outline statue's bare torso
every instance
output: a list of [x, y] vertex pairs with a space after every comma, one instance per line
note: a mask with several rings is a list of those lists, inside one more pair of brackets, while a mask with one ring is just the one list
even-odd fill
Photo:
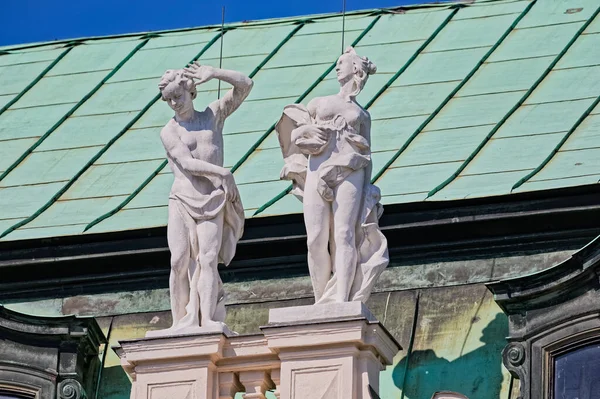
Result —
[[[163, 129], [163, 134], [174, 136], [188, 148], [194, 158], [215, 165], [222, 167], [224, 158], [223, 151], [223, 138], [222, 133], [223, 123], [219, 123], [214, 110], [218, 104], [208, 107], [202, 112], [195, 111], [194, 117], [190, 121], [184, 122], [177, 122], [173, 117]], [[172, 188], [172, 193], [180, 193], [192, 195], [194, 191], [207, 195], [215, 189], [215, 180], [208, 176], [199, 176], [191, 174], [177, 163], [167, 154], [168, 161], [175, 178]]]
[[[307, 107], [312, 117], [317, 125], [325, 124], [329, 121], [333, 121], [337, 117], [342, 117], [348, 125], [352, 127], [355, 133], [366, 136], [364, 127], [366, 123], [370, 123], [370, 115], [359, 105], [354, 102], [349, 102], [337, 95], [330, 95], [332, 96], [318, 97], [310, 101]], [[340, 141], [333, 137], [331, 137], [322, 152], [318, 154], [314, 154], [309, 157], [309, 172], [317, 169], [321, 163], [325, 161], [331, 157], [332, 153], [341, 151], [340, 146], [348, 145], [344, 140]], [[370, 137], [364, 137], [369, 141]]]

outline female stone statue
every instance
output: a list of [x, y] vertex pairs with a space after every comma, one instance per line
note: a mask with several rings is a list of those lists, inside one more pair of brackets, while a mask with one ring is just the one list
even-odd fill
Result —
[[[250, 92], [253, 82], [247, 77], [238, 72], [214, 68], [196, 63], [183, 70], [167, 70], [159, 83], [162, 98], [175, 111], [175, 115], [162, 130], [160, 136], [167, 153], [168, 163], [174, 175], [174, 180], [169, 197], [167, 238], [171, 254], [170, 293], [173, 321], [172, 327], [158, 335], [178, 332], [191, 328], [205, 327], [222, 328], [225, 315], [223, 285], [217, 270], [218, 263], [229, 264], [234, 255], [236, 245], [243, 232], [244, 215], [242, 206], [233, 176], [223, 165], [223, 141], [222, 132], [225, 119], [237, 109]], [[193, 101], [197, 94], [196, 86], [214, 78], [229, 83], [234, 87], [220, 99], [211, 103], [202, 111], [195, 111]]]
[[356, 97], [364, 87], [369, 75], [376, 72], [376, 66], [366, 58], [359, 57], [351, 46], [339, 57], [335, 69], [340, 87], [339, 94], [315, 98], [309, 102], [307, 107], [297, 104], [287, 106], [276, 128], [285, 161], [281, 177], [293, 181], [294, 187], [293, 193], [303, 201], [304, 216], [308, 243], [308, 262], [316, 303], [355, 301], [366, 301], [376, 279], [389, 262], [386, 240], [378, 227], [378, 219], [382, 211], [379, 189], [370, 184], [371, 172], [370, 129], [371, 121], [369, 113], [356, 102]]

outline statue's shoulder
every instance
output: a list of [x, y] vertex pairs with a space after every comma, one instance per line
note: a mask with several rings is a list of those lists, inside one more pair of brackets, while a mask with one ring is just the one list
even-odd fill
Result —
[[315, 97], [310, 100], [308, 104], [308, 107], [313, 106], [313, 107], [317, 107], [323, 103], [323, 102], [327, 102], [330, 96], [318, 96], [320, 97]]
[[170, 137], [175, 134], [176, 134], [176, 131], [177, 123], [174, 118], [171, 118], [165, 125], [161, 130], [160, 135], [162, 139], [164, 139]]
[[315, 111], [323, 106], [328, 100], [328, 96], [322, 96], [320, 97], [315, 97], [310, 100], [307, 105], [307, 108], [313, 116], [316, 112]]

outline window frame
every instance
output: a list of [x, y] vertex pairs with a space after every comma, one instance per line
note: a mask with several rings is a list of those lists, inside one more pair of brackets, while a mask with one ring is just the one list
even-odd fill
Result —
[[494, 282], [486, 285], [494, 295], [495, 301], [508, 316], [509, 324], [508, 345], [504, 348], [502, 356], [504, 365], [513, 377], [520, 380], [520, 399], [554, 399], [554, 362], [556, 357], [593, 343], [600, 343], [600, 235], [565, 261], [540, 272], [521, 277]]

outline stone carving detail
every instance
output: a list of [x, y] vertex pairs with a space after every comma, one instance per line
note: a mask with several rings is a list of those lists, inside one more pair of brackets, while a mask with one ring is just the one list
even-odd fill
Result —
[[65, 379], [59, 383], [58, 390], [58, 395], [59, 399], [86, 399], [86, 394], [84, 389], [80, 382], [74, 379]]
[[275, 388], [275, 386], [269, 375], [266, 371], [240, 371], [239, 378], [240, 383], [245, 387], [245, 393], [242, 395], [243, 399], [266, 399], [266, 392], [268, 389]]
[[218, 374], [219, 386], [219, 394], [218, 399], [234, 399], [238, 392], [244, 392], [245, 388], [240, 382], [238, 377], [236, 373], [230, 372], [224, 372]]
[[506, 347], [505, 352], [506, 352], [505, 356], [507, 360], [513, 367], [517, 367], [524, 363], [525, 357], [525, 351], [522, 345], [515, 343], [511, 343]]
[[305, 108], [302, 104], [287, 105], [276, 128], [285, 163], [280, 178], [293, 181], [293, 193], [303, 202], [304, 216], [308, 240], [308, 262], [316, 303], [359, 301], [366, 302], [376, 280], [389, 262], [387, 242], [379, 228], [378, 220], [382, 212], [379, 189], [370, 183], [372, 165], [370, 143], [371, 118], [368, 112], [354, 100], [366, 83], [368, 76], [376, 72], [376, 66], [366, 58], [359, 57], [351, 46], [338, 59], [335, 70], [341, 87], [338, 94], [312, 99]]
[[[244, 220], [243, 208], [232, 173], [223, 167], [223, 141], [222, 132], [225, 120], [240, 106], [249, 93], [253, 84], [252, 80], [238, 72], [210, 67], [194, 63], [183, 69], [166, 71], [159, 84], [162, 98], [175, 111], [175, 115], [162, 130], [160, 136], [167, 153], [168, 163], [174, 175], [174, 182], [169, 195], [168, 242], [171, 253], [170, 295], [173, 320], [172, 328], [148, 335], [166, 335], [196, 328], [224, 328], [225, 311], [223, 285], [217, 270], [218, 263], [229, 264], [235, 253], [236, 244], [242, 235]], [[222, 98], [211, 103], [202, 111], [195, 111], [193, 101], [197, 94], [197, 86], [212, 79], [217, 79], [234, 86]]]
[[[340, 385], [342, 380], [340, 370], [341, 366], [320, 367], [314, 367], [307, 369], [298, 369], [292, 371], [292, 399], [310, 398], [319, 399], [329, 399], [340, 398], [341, 393]], [[318, 380], [318, 384], [313, 383]]]
[[[519, 343], [512, 342], [505, 347], [502, 353], [502, 357], [504, 365], [511, 374], [514, 377], [518, 379], [522, 382], [527, 380], [526, 370], [523, 366], [526, 359], [526, 351], [523, 345]], [[520, 386], [520, 392], [517, 399], [529, 399], [529, 389], [522, 383]]]
[[148, 386], [148, 399], [172, 399], [170, 398], [192, 399], [196, 396], [194, 394], [196, 383], [168, 383], [166, 384], [153, 384]]

